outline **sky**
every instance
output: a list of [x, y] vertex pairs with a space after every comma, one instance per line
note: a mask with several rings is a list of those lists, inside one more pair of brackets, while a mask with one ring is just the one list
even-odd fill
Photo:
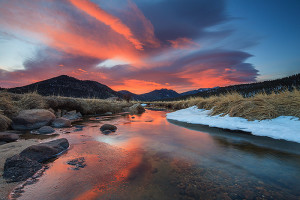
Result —
[[172, 89], [181, 92], [195, 89], [270, 80], [300, 73], [300, 0], [150, 0], [8, 0], [0, 0], [0, 87], [7, 88], [21, 86], [61, 75], [68, 75], [83, 80], [94, 80], [106, 85], [117, 91], [126, 90], [139, 94], [162, 88]]

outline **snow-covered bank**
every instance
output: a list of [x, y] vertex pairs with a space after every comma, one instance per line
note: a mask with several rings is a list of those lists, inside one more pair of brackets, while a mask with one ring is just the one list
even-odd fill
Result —
[[195, 106], [189, 108], [180, 110], [167, 114], [167, 119], [170, 119], [193, 124], [198, 124], [207, 125], [211, 127], [215, 127], [234, 130], [240, 130], [250, 132], [254, 135], [261, 136], [267, 136], [276, 139], [282, 139], [286, 140], [300, 143], [300, 122], [299, 118], [288, 116], [281, 116], [277, 118], [270, 120], [263, 120], [259, 121], [257, 120], [253, 121], [249, 121], [246, 119], [238, 117], [231, 117], [227, 115], [223, 117], [219, 115], [210, 116], [211, 110], [199, 109]]

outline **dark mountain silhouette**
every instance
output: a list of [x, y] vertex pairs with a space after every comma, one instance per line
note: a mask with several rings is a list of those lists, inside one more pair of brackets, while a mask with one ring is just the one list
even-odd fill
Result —
[[83, 80], [79, 80], [75, 78], [65, 75], [60, 76], [56, 77], [35, 83], [21, 87], [7, 89], [8, 92], [19, 93], [26, 93], [35, 91], [40, 94], [45, 96], [56, 95], [64, 96], [68, 97], [91, 98], [99, 98], [103, 99], [111, 97], [121, 97], [121, 95], [107, 86], [99, 83], [95, 81]]
[[160, 100], [168, 98], [173, 98], [181, 96], [176, 91], [167, 89], [161, 89], [159, 90], [155, 90], [148, 93], [138, 95], [126, 90], [119, 91], [122, 95], [127, 97], [131, 97], [132, 100], [145, 101], [151, 101]]
[[126, 90], [122, 90], [117, 92], [122, 95], [122, 96], [126, 98], [126, 97], [132, 100], [138, 100], [139, 99], [138, 96], [140, 96], [136, 94]]
[[[255, 95], [255, 94], [264, 92], [268, 94], [270, 94], [273, 92], [277, 93], [286, 90], [292, 91], [295, 88], [300, 89], [300, 73], [294, 75], [279, 79], [254, 83], [244, 84], [235, 85], [223, 87], [217, 87], [197, 92], [193, 94], [188, 94], [188, 92], [184, 92], [189, 95], [181, 95], [180, 97], [174, 98], [164, 99], [167, 100], [182, 100], [187, 99], [193, 97], [207, 97], [215, 95], [219, 95], [228, 93], [237, 92], [245, 97], [250, 97]], [[194, 91], [191, 92], [195, 92], [195, 89]]]
[[167, 89], [162, 89], [158, 90], [155, 90], [151, 92], [139, 95], [138, 96], [138, 100], [143, 101], [152, 101], [165, 99], [170, 98], [175, 98], [181, 96], [176, 91]]
[[[148, 93], [138, 95], [126, 90], [124, 90], [117, 92], [107, 86], [95, 81], [81, 80], [65, 75], [60, 76], [28, 85], [21, 87], [6, 89], [8, 92], [19, 93], [26, 93], [35, 91], [44, 96], [57, 95], [70, 97], [89, 98], [98, 98], [103, 99], [111, 97], [120, 97], [125, 99], [129, 98], [133, 100], [144, 101], [171, 100], [180, 100], [192, 97], [208, 97], [214, 95], [219, 95], [233, 92], [237, 92], [241, 94], [245, 97], [249, 97], [259, 93], [264, 92], [269, 94], [273, 92], [279, 92], [285, 90], [292, 90], [296, 88], [300, 89], [300, 73], [295, 75], [275, 80], [268, 81], [222, 87], [208, 88], [201, 88], [197, 90], [188, 91], [180, 94], [173, 90], [165, 89], [155, 90]], [[1, 91], [5, 88], [0, 88]]]

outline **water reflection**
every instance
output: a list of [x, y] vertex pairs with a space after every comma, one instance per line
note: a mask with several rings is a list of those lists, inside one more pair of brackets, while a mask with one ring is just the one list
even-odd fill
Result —
[[[49, 168], [37, 183], [26, 187], [24, 192], [20, 199], [168, 199], [262, 199], [298, 199], [300, 195], [300, 144], [284, 142], [262, 137], [256, 137], [242, 133], [232, 132], [195, 125], [166, 120], [164, 111], [147, 111], [146, 113], [136, 116], [125, 115], [96, 117], [79, 123], [86, 125], [82, 130], [58, 136], [67, 138], [71, 144], [71, 148], [63, 155], [52, 163]], [[87, 166], [77, 171], [71, 170], [66, 161], [84, 156]], [[117, 125], [118, 131], [110, 135], [101, 135], [99, 128], [106, 123]]]

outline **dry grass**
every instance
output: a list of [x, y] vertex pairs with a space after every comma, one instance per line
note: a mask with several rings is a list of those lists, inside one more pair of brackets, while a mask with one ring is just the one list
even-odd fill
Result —
[[125, 101], [114, 101], [112, 100], [94, 99], [72, 98], [68, 97], [50, 96], [52, 97], [44, 97], [45, 100], [47, 105], [51, 108], [55, 110], [59, 109], [72, 110], [76, 110], [86, 115], [88, 114], [92, 115], [93, 114], [101, 114], [107, 112], [117, 113], [122, 111], [123, 108], [131, 106], [132, 104]]
[[12, 121], [7, 117], [1, 114], [0, 115], [0, 131], [4, 131], [7, 130], [7, 129], [10, 125]]
[[10, 118], [12, 118], [18, 114], [21, 110], [30, 109], [51, 109], [55, 110], [62, 109], [69, 111], [74, 110], [78, 111], [85, 115], [90, 114], [102, 114], [106, 112], [110, 112], [115, 113], [123, 111], [123, 108], [131, 106], [132, 104], [125, 101], [118, 101], [98, 99], [88, 99], [67, 97], [53, 96], [48, 96], [44, 97], [36, 93], [18, 94], [9, 93], [5, 92], [0, 92], [0, 110], [2, 114]]
[[253, 97], [245, 98], [237, 93], [227, 94], [226, 95], [214, 96], [207, 98], [200, 98], [202, 97], [187, 99], [189, 100], [166, 102], [150, 102], [156, 106], [165, 107], [177, 110], [182, 109], [196, 105], [198, 108], [205, 109], [213, 109], [212, 115], [222, 114], [224, 115], [228, 114], [234, 117], [241, 117], [245, 118], [249, 120], [256, 120], [271, 119], [275, 118], [279, 116], [294, 116], [300, 118], [300, 91], [295, 89], [291, 92], [289, 91], [285, 91], [278, 94], [273, 93], [273, 94], [268, 95], [264, 93], [258, 94]]

